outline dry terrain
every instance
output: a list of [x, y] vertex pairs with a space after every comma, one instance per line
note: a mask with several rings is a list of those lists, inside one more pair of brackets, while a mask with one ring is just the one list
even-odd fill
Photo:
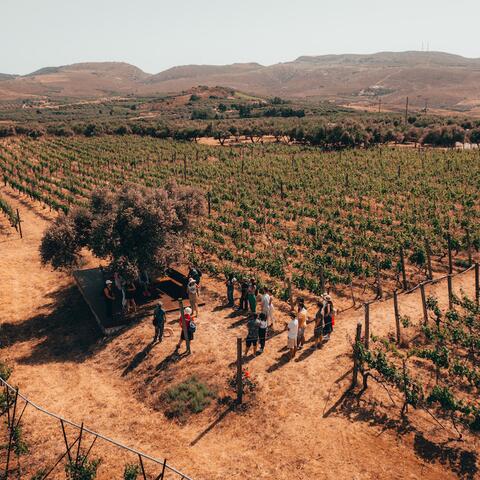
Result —
[[478, 87], [480, 76], [480, 60], [466, 58], [441, 52], [412, 52], [382, 52], [369, 55], [344, 55], [302, 56], [293, 61], [266, 66], [255, 63], [247, 63], [218, 66], [206, 65], [194, 65], [178, 66], [156, 74], [148, 74], [129, 64], [112, 62], [98, 63], [85, 63], [56, 67], [48, 67], [24, 76], [0, 75], [0, 100], [78, 97], [101, 97], [126, 94], [147, 95], [170, 92], [178, 92], [199, 85], [215, 86], [222, 85], [253, 94], [328, 100], [343, 104], [348, 104], [368, 109], [375, 108], [381, 98], [384, 111], [402, 108], [408, 95], [411, 107], [418, 110], [427, 106], [439, 112], [468, 112], [478, 114], [480, 107]]
[[[40, 264], [38, 249], [41, 236], [52, 216], [48, 211], [32, 204], [8, 188], [0, 187], [0, 192], [22, 214], [25, 237], [22, 241], [0, 216], [1, 274], [0, 304], [2, 357], [14, 366], [12, 381], [28, 397], [49, 409], [157, 457], [167, 457], [172, 464], [196, 480], [245, 479], [433, 479], [478, 478], [475, 453], [479, 448], [478, 440], [455, 441], [453, 431], [441, 429], [428, 415], [410, 413], [408, 423], [399, 421], [399, 404], [395, 407], [380, 388], [373, 386], [360, 401], [343, 395], [351, 379], [351, 340], [356, 324], [363, 316], [362, 310], [349, 309], [338, 316], [333, 339], [316, 352], [309, 341], [293, 363], [286, 361], [284, 332], [269, 340], [265, 354], [247, 361], [246, 367], [259, 384], [256, 395], [247, 399], [248, 407], [240, 412], [215, 404], [183, 425], [168, 420], [163, 414], [160, 396], [166, 387], [194, 374], [220, 393], [225, 393], [227, 380], [233, 373], [236, 336], [245, 334], [245, 320], [228, 309], [219, 308], [224, 302], [222, 283], [215, 279], [206, 279], [204, 290], [206, 305], [201, 312], [192, 356], [178, 358], [171, 356], [178, 335], [176, 318], [170, 318], [175, 334], [153, 348], [149, 345], [152, 334], [150, 317], [144, 309], [130, 328], [109, 339], [102, 339], [83, 300], [67, 274], [54, 272]], [[26, 438], [32, 450], [28, 463], [38, 468], [51, 461], [62, 447], [59, 425], [27, 409], [24, 420]], [[124, 463], [135, 458], [123, 458], [100, 442], [94, 449], [94, 455], [103, 457], [99, 479], [119, 478]], [[393, 329], [393, 307], [391, 299], [371, 305], [372, 333], [384, 334]], [[400, 309], [414, 319], [421, 318], [418, 292], [400, 296]], [[474, 277], [471, 272], [455, 278], [454, 288], [472, 294]], [[443, 282], [429, 288], [445, 306], [446, 286]], [[279, 307], [276, 322], [281, 325], [285, 318]], [[313, 334], [310, 324], [307, 339]]]

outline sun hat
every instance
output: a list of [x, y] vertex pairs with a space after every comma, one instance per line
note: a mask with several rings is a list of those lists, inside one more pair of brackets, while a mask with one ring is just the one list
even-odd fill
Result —
[[327, 301], [331, 301], [331, 296], [327, 294], [326, 296], [325, 294], [325, 298]]
[[186, 307], [184, 311], [185, 314], [190, 315], [192, 314], [192, 309], [190, 307]]
[[112, 281], [110, 280], [106, 280], [106, 285], [111, 285], [112, 283]]

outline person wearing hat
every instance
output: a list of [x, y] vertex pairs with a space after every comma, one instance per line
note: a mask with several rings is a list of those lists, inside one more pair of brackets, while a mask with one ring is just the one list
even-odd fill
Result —
[[113, 289], [113, 282], [110, 280], [106, 280], [105, 285], [103, 292], [106, 304], [106, 315], [109, 320], [113, 317], [113, 306], [115, 298], [115, 297]]
[[[189, 306], [184, 309], [184, 313], [183, 316], [185, 320], [186, 329], [189, 340], [191, 342], [194, 338], [193, 330], [190, 328], [190, 324], [192, 321], [192, 310]], [[183, 327], [182, 315], [180, 315], [179, 322], [181, 330], [181, 334], [180, 339], [176, 347], [176, 351], [178, 351], [179, 350], [182, 343], [185, 339], [185, 337]]]
[[187, 286], [187, 291], [190, 304], [191, 308], [196, 316], [198, 316], [198, 307], [199, 287], [195, 279], [190, 277]]
[[166, 317], [166, 313], [164, 309], [161, 301], [159, 301], [153, 312], [153, 323], [155, 330], [153, 342], [151, 343], [162, 342]]
[[325, 297], [324, 316], [323, 339], [327, 341], [330, 339], [330, 335], [333, 330], [333, 319], [334, 311], [333, 304], [331, 296], [327, 294]]

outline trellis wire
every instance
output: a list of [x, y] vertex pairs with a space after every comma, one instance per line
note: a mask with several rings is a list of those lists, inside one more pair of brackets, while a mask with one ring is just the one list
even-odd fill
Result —
[[18, 391], [15, 387], [11, 386], [8, 382], [1, 378], [0, 379], [0, 383], [9, 390], [16, 393], [26, 404], [23, 410], [24, 411], [27, 405], [31, 405], [35, 409], [43, 413], [52, 418], [54, 418], [79, 430], [90, 434], [97, 438], [99, 438], [113, 445], [159, 465], [164, 469], [166, 469], [180, 476], [182, 480], [194, 480], [168, 464], [167, 464], [166, 460], [161, 460], [139, 451], [134, 448], [129, 447], [115, 440], [94, 431], [82, 425], [79, 425], [61, 416], [51, 412], [32, 401]]

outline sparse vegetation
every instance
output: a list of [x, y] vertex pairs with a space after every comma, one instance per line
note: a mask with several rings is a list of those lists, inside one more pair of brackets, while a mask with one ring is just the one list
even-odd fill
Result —
[[207, 386], [194, 376], [166, 391], [162, 396], [162, 400], [165, 405], [165, 414], [168, 418], [175, 419], [181, 422], [185, 422], [189, 414], [196, 414], [202, 412], [211, 402], [215, 395]]

